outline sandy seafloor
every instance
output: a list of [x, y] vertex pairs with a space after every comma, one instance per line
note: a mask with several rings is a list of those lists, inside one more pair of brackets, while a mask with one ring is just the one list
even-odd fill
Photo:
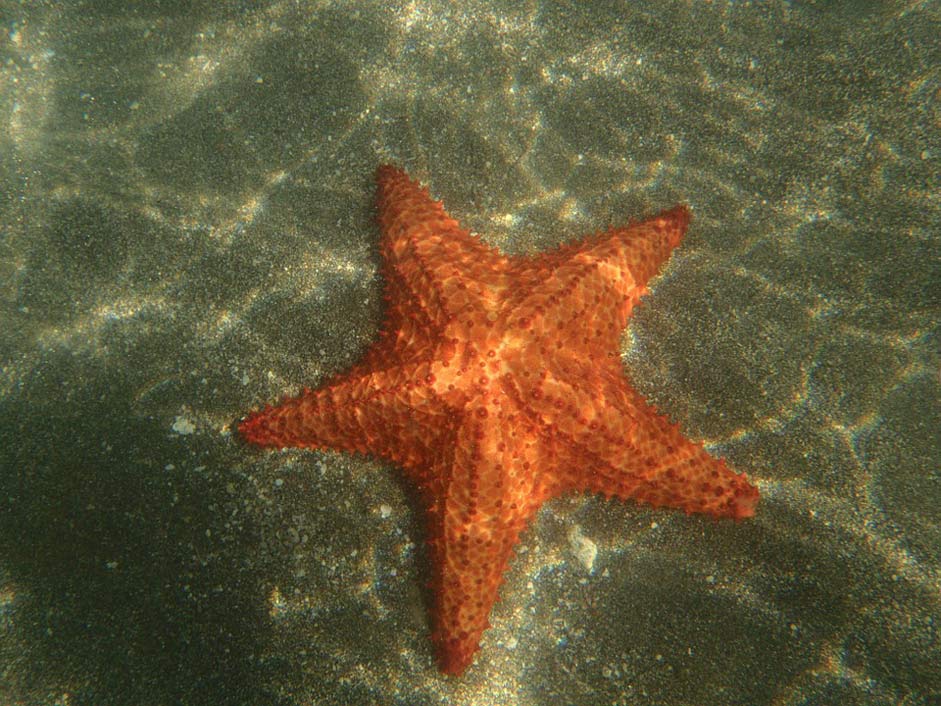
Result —
[[[0, 112], [0, 485], [0, 703], [21, 705], [308, 704], [938, 704], [941, 700], [941, 524], [939, 328], [941, 317], [941, 47], [938, 2], [306, 2], [6, 2], [0, 3]], [[465, 225], [508, 253], [531, 253], [686, 201], [695, 213], [690, 232], [624, 335], [624, 368], [650, 400], [758, 483], [762, 498], [756, 518], [736, 524], [581, 496], [548, 503], [523, 538], [475, 665], [459, 680], [438, 675], [428, 637], [421, 523], [392, 466], [337, 453], [261, 452], [237, 442], [233, 423], [251, 409], [350, 366], [375, 336], [381, 314], [373, 172], [393, 160], [427, 183]]]

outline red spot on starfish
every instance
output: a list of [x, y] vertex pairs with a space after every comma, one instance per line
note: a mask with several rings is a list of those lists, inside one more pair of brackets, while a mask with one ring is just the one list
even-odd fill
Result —
[[357, 366], [319, 388], [251, 414], [238, 425], [243, 439], [262, 446], [326, 448], [373, 454], [398, 464], [419, 490], [428, 522], [427, 537], [433, 569], [433, 637], [442, 671], [460, 675], [472, 662], [518, 536], [543, 502], [562, 493], [586, 491], [719, 517], [744, 518], [754, 514], [759, 492], [746, 479], [684, 437], [678, 427], [647, 404], [626, 378], [618, 353], [620, 333], [647, 286], [685, 234], [690, 215], [681, 205], [643, 222], [612, 230], [534, 257], [506, 257], [462, 229], [420, 184], [392, 165], [378, 168], [378, 220], [381, 227], [387, 309], [383, 333]]

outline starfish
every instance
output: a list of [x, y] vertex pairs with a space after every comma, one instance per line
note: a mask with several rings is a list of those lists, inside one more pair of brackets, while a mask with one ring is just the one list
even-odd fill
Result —
[[379, 167], [377, 200], [385, 283], [386, 318], [379, 337], [357, 365], [318, 388], [249, 414], [237, 427], [244, 440], [261, 446], [344, 450], [377, 456], [398, 464], [417, 489], [427, 520], [427, 540], [432, 568], [432, 637], [442, 672], [459, 675], [472, 663], [520, 532], [546, 500], [570, 492], [589, 492], [717, 517], [744, 518], [754, 514], [759, 492], [746, 479], [687, 438], [634, 390], [623, 371], [618, 342], [633, 308], [684, 235], [691, 215], [680, 205], [642, 222], [606, 232], [534, 257], [507, 257], [465, 231], [421, 185], [396, 166]]

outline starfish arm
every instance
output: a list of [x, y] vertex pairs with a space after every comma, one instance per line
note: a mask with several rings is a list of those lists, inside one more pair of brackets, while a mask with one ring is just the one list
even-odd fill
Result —
[[734, 473], [724, 462], [709, 455], [701, 444], [685, 439], [678, 425], [659, 413], [628, 385], [622, 373], [604, 369], [593, 371], [572, 361], [566, 370], [544, 372], [519, 394], [525, 395], [531, 412], [568, 448], [570, 455], [593, 466], [592, 474], [571, 466], [560, 476], [561, 490], [589, 491], [680, 509], [686, 512], [739, 519], [753, 516], [759, 493], [743, 474]]
[[684, 206], [677, 206], [643, 222], [601, 233], [581, 243], [566, 246], [531, 260], [514, 261], [513, 275], [529, 281], [534, 280], [534, 271], [541, 273], [540, 282], [519, 301], [509, 319], [509, 326], [529, 329], [533, 335], [580, 350], [583, 357], [588, 351], [615, 350], [620, 336], [634, 306], [647, 291], [646, 284], [660, 269], [684, 235], [690, 219], [689, 210]]
[[377, 195], [378, 219], [382, 233], [381, 252], [388, 267], [394, 270], [402, 286], [389, 287], [388, 293], [396, 300], [400, 297], [416, 302], [405, 306], [420, 306], [434, 322], [447, 322], [468, 308], [494, 310], [499, 306], [500, 293], [506, 288], [507, 258], [472, 235], [445, 211], [441, 203], [432, 199], [428, 191], [399, 168], [383, 164], [377, 171], [378, 190]]
[[517, 440], [513, 430], [498, 420], [491, 421], [469, 413], [459, 429], [450, 465], [436, 473], [439, 485], [429, 511], [429, 544], [433, 569], [433, 638], [442, 672], [461, 674], [472, 661], [483, 633], [489, 626], [489, 616], [520, 533], [552, 490], [542, 480], [522, 472], [539, 453], [537, 446]]
[[251, 413], [238, 425], [239, 433], [247, 442], [270, 447], [293, 447], [342, 450], [373, 455], [391, 460], [403, 466], [408, 474], [420, 480], [437, 459], [442, 448], [449, 448], [455, 425], [454, 415], [433, 393], [430, 385], [412, 382], [426, 380], [430, 374], [428, 365], [413, 365], [362, 375], [348, 375], [316, 390], [306, 390], [299, 396]]
[[613, 413], [605, 413], [600, 420], [603, 429], [596, 430], [602, 442], [583, 438], [597, 454], [601, 461], [596, 474], [580, 481], [581, 488], [624, 498], [630, 498], [659, 507], [664, 506], [680, 509], [686, 512], [741, 519], [753, 516], [758, 500], [758, 491], [745, 476], [730, 469], [724, 460], [711, 456], [700, 443], [691, 441], [684, 436], [679, 425], [659, 413], [636, 392], [620, 380], [613, 380], [606, 383], [604, 395]]

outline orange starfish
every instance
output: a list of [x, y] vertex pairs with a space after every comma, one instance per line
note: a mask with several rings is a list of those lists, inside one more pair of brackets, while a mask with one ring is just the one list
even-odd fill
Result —
[[251, 414], [238, 425], [243, 439], [263, 446], [327, 448], [372, 454], [396, 462], [420, 491], [428, 521], [428, 541], [433, 572], [433, 637], [442, 671], [460, 675], [472, 662], [519, 534], [544, 501], [569, 491], [587, 491], [720, 517], [743, 518], [753, 516], [759, 493], [749, 482], [682, 435], [678, 427], [647, 404], [626, 379], [619, 353], [619, 336], [647, 285], [685, 234], [690, 212], [681, 205], [638, 224], [608, 231], [535, 257], [506, 257], [462, 229], [421, 185], [395, 166], [378, 168], [378, 217], [385, 270], [387, 317], [380, 337], [357, 366], [319, 388]]

